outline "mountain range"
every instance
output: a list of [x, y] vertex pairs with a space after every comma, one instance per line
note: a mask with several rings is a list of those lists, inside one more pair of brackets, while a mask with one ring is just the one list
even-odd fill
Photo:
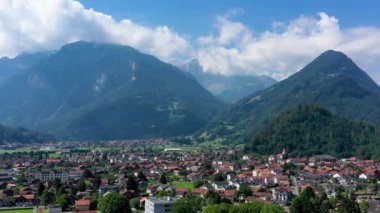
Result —
[[378, 125], [380, 124], [380, 87], [346, 55], [340, 52], [330, 50], [323, 53], [301, 70], [281, 82], [277, 83], [266, 89], [251, 95], [237, 102], [221, 113], [197, 135], [200, 141], [212, 141], [218, 138], [223, 138], [228, 143], [242, 143], [250, 141], [257, 132], [266, 126], [283, 111], [289, 108], [294, 107], [300, 104], [316, 104], [325, 108], [335, 115], [351, 120], [366, 121]]
[[258, 91], [262, 90], [276, 83], [277, 81], [267, 76], [236, 75], [229, 76], [205, 72], [203, 68], [199, 63], [198, 59], [194, 59], [187, 62], [173, 61], [172, 63], [179, 68], [192, 74], [200, 84], [214, 95], [223, 101], [227, 103], [232, 103], [236, 102], [241, 99]]
[[[52, 134], [65, 139], [89, 140], [122, 139], [152, 137], [167, 137], [192, 133], [205, 125], [225, 105], [206, 90], [189, 74], [150, 55], [144, 54], [130, 47], [110, 44], [101, 44], [86, 42], [76, 42], [63, 46], [60, 50], [37, 59], [28, 67], [19, 71], [0, 84], [0, 99], [3, 104], [0, 107], [0, 123], [13, 127], [21, 126]], [[17, 61], [8, 60], [9, 64], [17, 64]]]
[[[331, 114], [330, 118], [335, 122], [340, 119], [345, 119], [341, 126], [345, 126], [349, 122], [362, 122], [368, 126], [380, 124], [380, 87], [346, 55], [340, 52], [330, 50], [323, 53], [298, 72], [284, 80], [277, 83], [271, 78], [263, 76], [224, 76], [205, 72], [196, 59], [186, 63], [174, 63], [176, 66], [163, 62], [153, 56], [142, 53], [128, 46], [82, 42], [64, 45], [59, 51], [45, 53], [23, 54], [13, 59], [0, 58], [0, 99], [3, 103], [0, 107], [0, 124], [12, 127], [24, 127], [56, 136], [61, 139], [86, 140], [98, 140], [180, 136], [193, 134], [199, 142], [222, 142], [226, 144], [237, 144], [246, 143], [259, 145], [268, 140], [268, 144], [274, 143], [265, 132], [276, 132], [279, 136], [285, 131], [264, 130], [271, 127], [282, 128], [272, 123], [285, 119], [277, 117], [282, 113], [297, 106], [311, 104], [323, 108]], [[286, 124], [289, 130], [299, 125], [296, 121], [293, 126]], [[276, 148], [285, 146], [276, 139]]]

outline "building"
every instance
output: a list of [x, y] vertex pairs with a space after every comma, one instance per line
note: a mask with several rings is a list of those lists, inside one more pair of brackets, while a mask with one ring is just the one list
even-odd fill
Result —
[[175, 200], [174, 200], [170, 198], [165, 199], [161, 199], [153, 197], [152, 197], [145, 199], [145, 213], [166, 213], [171, 212], [172, 207], [173, 207]]
[[35, 173], [35, 179], [38, 179], [42, 181], [46, 181], [58, 179], [62, 181], [60, 182], [65, 182], [69, 180], [69, 173], [64, 171], [65, 172], [59, 172], [51, 170], [52, 171], [44, 172], [39, 172]]
[[76, 210], [81, 211], [88, 211], [90, 209], [91, 201], [92, 200], [84, 199], [79, 199], [81, 200], [76, 200], [75, 203]]

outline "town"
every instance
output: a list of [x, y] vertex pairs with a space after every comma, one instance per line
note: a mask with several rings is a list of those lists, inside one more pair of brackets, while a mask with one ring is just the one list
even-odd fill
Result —
[[15, 144], [2, 147], [0, 158], [1, 165], [0, 180], [0, 212], [4, 210], [31, 209], [51, 212], [77, 211], [82, 212], [95, 212], [99, 211], [100, 200], [109, 194], [116, 193], [126, 197], [133, 212], [170, 212], [180, 198], [191, 197], [206, 199], [208, 204], [232, 203], [248, 203], [254, 201], [276, 204], [289, 211], [292, 200], [308, 187], [312, 188], [316, 194], [325, 193], [328, 198], [334, 197], [339, 190], [355, 194], [357, 202], [363, 204], [368, 212], [380, 211], [380, 182], [380, 163], [372, 160], [360, 160], [354, 157], [338, 159], [328, 155], [318, 155], [310, 157], [296, 157], [287, 156], [286, 150], [269, 156], [263, 156], [251, 154], [244, 154], [242, 150], [227, 147], [210, 149], [175, 145], [164, 139], [147, 140], [91, 142], [62, 142], [54, 144], [36, 144], [25, 147]]

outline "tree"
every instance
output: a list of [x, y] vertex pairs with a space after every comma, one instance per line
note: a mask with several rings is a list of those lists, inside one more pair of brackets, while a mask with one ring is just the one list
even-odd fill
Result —
[[172, 210], [173, 213], [194, 213], [201, 212], [202, 208], [202, 200], [201, 198], [191, 197], [183, 197], [175, 202], [173, 207]]
[[26, 182], [27, 182], [27, 181], [24, 174], [22, 174], [17, 177], [17, 182], [18, 184], [22, 184]]
[[111, 193], [102, 198], [99, 204], [99, 208], [102, 213], [116, 213], [114, 212], [123, 213], [130, 213], [131, 211], [128, 199], [124, 196], [117, 193]]
[[4, 206], [14, 206], [15, 204], [15, 198], [11, 196], [8, 196], [4, 198]]
[[229, 204], [221, 204], [217, 205], [209, 205], [204, 208], [203, 213], [227, 213], [231, 212], [232, 208], [233, 210], [233, 205]]
[[38, 197], [40, 197], [43, 193], [45, 190], [45, 186], [41, 181], [41, 184], [40, 182], [38, 186], [37, 193]]
[[212, 165], [211, 161], [207, 160], [206, 160], [203, 165], [204, 169], [208, 170], [212, 169]]
[[83, 178], [94, 178], [94, 176], [91, 172], [91, 171], [87, 169], [85, 170], [84, 171], [82, 175]]
[[80, 179], [77, 183], [76, 186], [78, 191], [82, 192], [86, 190], [86, 184], [84, 179]]
[[219, 194], [212, 190], [210, 190], [207, 194], [205, 198], [206, 198], [206, 203], [207, 205], [220, 204], [221, 202], [221, 198]]
[[128, 190], [138, 190], [138, 184], [137, 182], [133, 176], [129, 176], [127, 180], [126, 187]]
[[239, 196], [242, 195], [245, 197], [251, 196], [252, 194], [252, 189], [250, 187], [246, 186], [241, 186], [237, 192], [238, 197]]
[[133, 198], [129, 200], [129, 203], [132, 208], [138, 209], [140, 206], [140, 202], [139, 198]]
[[137, 177], [139, 180], [143, 180], [147, 181], [147, 179], [145, 175], [142, 171], [139, 171]]
[[61, 180], [57, 178], [55, 179], [54, 180], [53, 185], [55, 192], [58, 192], [60, 188], [62, 185]]
[[[293, 201], [291, 205], [291, 212], [294, 213], [301, 213], [305, 212], [316, 213], [329, 213], [330, 211], [331, 210], [335, 208], [331, 203], [329, 199], [328, 198], [326, 193], [323, 193], [319, 196], [315, 195], [314, 191], [312, 188], [308, 187], [297, 196]], [[341, 194], [339, 189], [337, 189], [338, 194], [336, 195], [337, 200], [340, 196], [340, 193]]]
[[156, 196], [160, 198], [169, 196], [170, 194], [170, 193], [164, 190], [161, 190], [157, 192]]
[[368, 211], [369, 206], [369, 202], [365, 200], [364, 200], [359, 203], [360, 209], [362, 213], [367, 213]]
[[47, 190], [45, 190], [41, 196], [40, 199], [40, 204], [44, 206], [48, 206], [46, 205], [53, 203], [54, 199], [52, 198], [54, 198], [54, 194], [50, 192]]
[[212, 177], [212, 179], [215, 183], [216, 182], [224, 181], [225, 179], [225, 177], [220, 173], [218, 173], [216, 174]]
[[301, 192], [299, 196], [296, 197], [293, 201], [291, 205], [291, 212], [294, 213], [305, 213], [303, 212], [317, 213], [315, 203], [315, 194], [312, 188], [308, 187], [303, 191]]
[[285, 213], [284, 209], [281, 207], [277, 205], [273, 204], [267, 204], [262, 202], [256, 201], [249, 203], [245, 203], [237, 205], [227, 204], [210, 205], [205, 207], [203, 211], [203, 213]]
[[160, 177], [160, 183], [162, 184], [166, 184], [167, 183], [167, 179], [165, 174], [163, 172]]
[[101, 184], [101, 177], [98, 175], [97, 174], [94, 178], [94, 180], [93, 185], [95, 189], [99, 189], [99, 188]]
[[341, 205], [339, 209], [343, 211], [343, 212], [352, 213], [361, 213], [359, 205], [356, 201], [356, 197], [354, 193], [352, 193], [349, 195], [344, 196], [342, 201], [343, 205]]
[[60, 205], [63, 209], [63, 210], [67, 210], [70, 205], [71, 201], [70, 203], [70, 199], [68, 195], [62, 195], [58, 197], [56, 201], [56, 203]]

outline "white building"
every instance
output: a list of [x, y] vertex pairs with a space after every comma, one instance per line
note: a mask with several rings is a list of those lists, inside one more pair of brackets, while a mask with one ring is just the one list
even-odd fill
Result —
[[152, 197], [145, 199], [145, 213], [170, 213], [173, 206], [175, 201], [173, 199], [169, 198], [165, 199], [161, 199], [153, 197]]
[[58, 179], [62, 181], [60, 182], [65, 182], [69, 180], [69, 173], [64, 171], [65, 172], [59, 172], [51, 170], [52, 171], [46, 172], [39, 172], [35, 173], [35, 179], [38, 179], [42, 181], [46, 181]]

